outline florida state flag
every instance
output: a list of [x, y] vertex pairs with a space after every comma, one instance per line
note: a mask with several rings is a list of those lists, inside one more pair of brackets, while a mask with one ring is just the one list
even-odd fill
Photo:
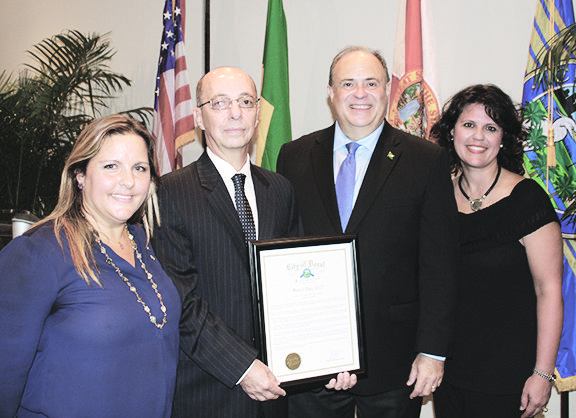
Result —
[[429, 139], [429, 133], [431, 128], [440, 116], [440, 105], [437, 86], [437, 80], [434, 51], [429, 0], [401, 0], [398, 17], [392, 75], [392, 87], [388, 121], [395, 127], [414, 135]]

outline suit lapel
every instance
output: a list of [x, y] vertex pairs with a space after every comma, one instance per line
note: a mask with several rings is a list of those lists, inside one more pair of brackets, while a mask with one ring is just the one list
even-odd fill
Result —
[[198, 160], [197, 166], [201, 186], [207, 191], [207, 201], [228, 230], [234, 243], [238, 250], [243, 261], [248, 265], [248, 256], [242, 228], [236, 210], [224, 183], [215, 167], [205, 151]]
[[341, 231], [341, 226], [336, 194], [334, 181], [333, 164], [333, 150], [335, 125], [334, 125], [322, 132], [322, 136], [316, 139], [316, 143], [311, 151], [309, 164], [312, 166], [318, 192], [325, 207], [325, 210], [328, 218], [334, 226], [335, 231]]
[[384, 185], [387, 179], [401, 157], [402, 152], [400, 139], [394, 134], [393, 128], [386, 121], [385, 124], [370, 161], [349, 221], [346, 230], [351, 231], [356, 230], [359, 224], [368, 211], [370, 207]]

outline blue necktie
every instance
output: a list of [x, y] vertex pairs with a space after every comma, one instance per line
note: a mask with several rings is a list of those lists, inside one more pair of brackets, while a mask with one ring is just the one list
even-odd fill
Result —
[[354, 142], [350, 142], [346, 146], [348, 149], [348, 155], [341, 165], [336, 180], [336, 192], [342, 228], [343, 233], [345, 230], [352, 212], [356, 169], [355, 153], [360, 144]]
[[235, 190], [235, 197], [236, 207], [245, 237], [245, 241], [248, 242], [256, 239], [256, 234], [255, 225], [252, 212], [248, 201], [244, 191], [244, 187], [246, 175], [242, 174], [235, 174], [232, 178]]

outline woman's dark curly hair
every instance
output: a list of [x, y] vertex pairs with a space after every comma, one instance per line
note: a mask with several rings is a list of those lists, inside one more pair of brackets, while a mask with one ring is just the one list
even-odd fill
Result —
[[444, 106], [441, 118], [432, 128], [431, 137], [436, 138], [439, 145], [447, 149], [450, 159], [450, 166], [453, 174], [457, 174], [461, 168], [461, 161], [455, 150], [452, 132], [460, 115], [467, 105], [477, 103], [483, 105], [487, 115], [499, 126], [503, 129], [502, 147], [497, 156], [498, 163], [505, 169], [520, 175], [524, 175], [523, 158], [523, 142], [528, 134], [522, 123], [521, 111], [516, 107], [509, 96], [496, 86], [491, 84], [475, 85], [466, 88], [455, 94]]

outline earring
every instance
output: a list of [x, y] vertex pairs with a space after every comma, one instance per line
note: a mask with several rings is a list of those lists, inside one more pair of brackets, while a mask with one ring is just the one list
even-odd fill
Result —
[[451, 135], [449, 140], [453, 142], [454, 141], [454, 137], [452, 136]]
[[503, 148], [503, 144], [501, 142], [500, 147], [501, 148]]
[[83, 184], [79, 182], [78, 185], [78, 189], [81, 190], [83, 189]]

